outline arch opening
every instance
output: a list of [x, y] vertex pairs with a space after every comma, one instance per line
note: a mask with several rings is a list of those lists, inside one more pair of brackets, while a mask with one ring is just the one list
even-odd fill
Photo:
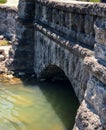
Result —
[[53, 82], [60, 81], [69, 81], [68, 76], [67, 78], [63, 70], [58, 67], [55, 65], [48, 65], [41, 73], [39, 77], [39, 78], [43, 80], [43, 79], [47, 81]]
[[[43, 93], [48, 101], [51, 105], [55, 112], [62, 122], [64, 124], [65, 130], [72, 130], [74, 126], [75, 122], [75, 119], [78, 107], [79, 107], [79, 103], [78, 99], [75, 94], [74, 90], [71, 84], [71, 83], [68, 78], [65, 74], [64, 71], [55, 65], [48, 65], [41, 73], [39, 78], [44, 81], [44, 87], [42, 87], [40, 88]], [[55, 128], [53, 129], [55, 130]]]

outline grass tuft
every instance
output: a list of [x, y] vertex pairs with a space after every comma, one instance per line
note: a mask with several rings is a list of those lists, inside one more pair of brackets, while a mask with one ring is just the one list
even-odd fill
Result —
[[8, 41], [4, 39], [5, 40], [0, 40], [0, 46], [5, 46], [10, 44], [9, 41]]
[[100, 2], [100, 0], [91, 0], [88, 2]]

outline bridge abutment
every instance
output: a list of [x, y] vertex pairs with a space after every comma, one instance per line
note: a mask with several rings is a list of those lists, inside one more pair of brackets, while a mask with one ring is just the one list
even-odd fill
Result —
[[22, 0], [19, 2], [18, 9], [18, 17], [16, 19], [17, 22], [16, 27], [16, 39], [13, 45], [11, 50], [10, 51], [10, 58], [8, 62], [7, 61], [7, 65], [9, 69], [10, 70], [16, 72], [21, 72], [32, 73], [34, 72], [33, 68], [34, 58], [34, 30], [33, 21], [35, 14], [34, 10], [35, 6], [34, 0], [26, 1], [28, 0]]

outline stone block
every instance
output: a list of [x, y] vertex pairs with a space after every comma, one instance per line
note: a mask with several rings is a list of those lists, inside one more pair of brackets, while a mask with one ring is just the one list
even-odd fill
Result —
[[18, 17], [25, 19], [32, 19], [30, 18], [34, 17], [34, 10], [33, 12], [34, 8], [34, 1], [32, 0], [33, 1], [20, 0], [18, 8], [19, 9], [18, 13]]
[[93, 76], [92, 75], [87, 84], [87, 89], [85, 93], [85, 99], [90, 105], [91, 106], [92, 106], [96, 114], [97, 113], [100, 117], [102, 122], [105, 123], [106, 123], [106, 90], [105, 86], [106, 88], [105, 84], [104, 84], [97, 79]]
[[95, 42], [96, 40], [95, 49], [95, 57], [98, 59], [104, 61], [102, 62], [106, 62], [106, 32], [105, 25], [104, 27], [102, 23], [102, 25], [98, 25], [98, 23], [95, 23], [94, 27], [95, 31]]
[[73, 129], [74, 130], [103, 130], [102, 127], [102, 126], [99, 116], [95, 113], [93, 108], [90, 106], [89, 105], [85, 100], [83, 100], [78, 110], [76, 118], [76, 123]]
[[95, 41], [100, 44], [105, 45], [106, 45], [106, 29], [102, 27], [100, 27], [95, 24], [94, 26], [95, 32]]
[[51, 12], [52, 14], [52, 8], [48, 7], [46, 7], [47, 11], [46, 9], [47, 17], [47, 21], [50, 23], [52, 21], [52, 17]]
[[85, 18], [84, 29], [85, 33], [90, 35], [94, 34], [94, 26], [93, 28], [94, 21], [94, 17], [89, 15], [86, 15]]
[[106, 62], [106, 46], [96, 43], [95, 46], [95, 56], [96, 58], [105, 62]]
[[0, 62], [5, 60], [5, 56], [4, 55], [0, 55]]
[[72, 13], [71, 16], [71, 23], [72, 21], [71, 28], [74, 30], [80, 32], [84, 32], [84, 16], [80, 14], [74, 13]]
[[71, 29], [71, 19], [72, 21], [71, 13], [67, 12], [69, 13], [65, 12], [64, 13], [64, 23], [65, 27], [68, 27], [66, 28]]
[[13, 7], [9, 8], [4, 6], [5, 7], [0, 6], [0, 34], [3, 34], [0, 36], [0, 39], [3, 39], [3, 36], [2, 35], [6, 36], [6, 38], [7, 36], [9, 40], [13, 41], [15, 36], [16, 30], [15, 26], [16, 28], [16, 21], [15, 17], [17, 16], [17, 9], [15, 8], [11, 8]]

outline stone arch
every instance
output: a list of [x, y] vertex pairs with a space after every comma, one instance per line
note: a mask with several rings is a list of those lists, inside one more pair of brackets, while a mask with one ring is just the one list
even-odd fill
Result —
[[[53, 90], [57, 92], [51, 94], [51, 95], [55, 95], [56, 99], [56, 100], [58, 103], [62, 101], [62, 102], [66, 102], [65, 107], [66, 105], [65, 109], [62, 106], [58, 108], [62, 110], [63, 110], [63, 109], [67, 111], [67, 113], [69, 116], [69, 117], [73, 118], [73, 122], [74, 120], [75, 121], [75, 117], [77, 113], [77, 111], [79, 107], [79, 102], [74, 90], [74, 89], [70, 81], [67, 76], [66, 76], [64, 71], [59, 67], [57, 65], [51, 64], [49, 64], [43, 68], [39, 75], [39, 77], [41, 81], [45, 81], [46, 80], [45, 84], [46, 83], [48, 83], [51, 85], [49, 87], [53, 89]], [[62, 121], [67, 130], [71, 130], [74, 125], [75, 122], [72, 123], [73, 124], [69, 123], [68, 122], [68, 117], [65, 116], [65, 118], [67, 121], [67, 122], [63, 119], [63, 115], [56, 108], [54, 104], [55, 103], [51, 103], [52, 102], [52, 98], [48, 97], [48, 95], [46, 95], [46, 97], [48, 100], [48, 102], [50, 102], [54, 110], [58, 116]], [[75, 108], [73, 105], [73, 107], [75, 111], [74, 110], [75, 114], [74, 112], [74, 119], [73, 117], [71, 114], [73, 113], [66, 108], [71, 108], [72, 107], [71, 104], [73, 104], [74, 101]], [[58, 90], [60, 90], [61, 88], [61, 93], [62, 91], [65, 95], [69, 95], [71, 96], [66, 96], [66, 99], [64, 95], [60, 95]], [[43, 87], [43, 89], [41, 88], [42, 92], [44, 88], [45, 91], [45, 87]], [[55, 84], [55, 86], [53, 86], [50, 84]], [[61, 101], [57, 99], [61, 99], [59, 98], [62, 97], [61, 100]], [[67, 104], [67, 102], [68, 99], [69, 102]], [[54, 94], [57, 93], [57, 96]], [[50, 90], [52, 89], [47, 89]], [[68, 124], [72, 124], [70, 125]], [[69, 100], [70, 99], [72, 100]]]
[[70, 81], [73, 87], [77, 97], [78, 97], [79, 101], [82, 101], [84, 96], [85, 91], [87, 87], [87, 82], [89, 77], [89, 73], [84, 67], [83, 58], [78, 55], [73, 53], [69, 50], [66, 48], [65, 48], [48, 37], [42, 33], [38, 31], [36, 31], [35, 34], [36, 39], [35, 43], [34, 47], [35, 46], [34, 66], [34, 70], [38, 77], [40, 76], [41, 72], [43, 72], [43, 70], [49, 66], [54, 65], [58, 67], [63, 71]]
[[52, 81], [55, 81], [60, 80], [58, 81], [65, 80], [69, 80], [67, 76], [65, 74], [63, 70], [59, 67], [55, 65], [51, 64], [50, 64], [44, 68], [41, 72], [39, 76], [39, 78], [41, 78]]

